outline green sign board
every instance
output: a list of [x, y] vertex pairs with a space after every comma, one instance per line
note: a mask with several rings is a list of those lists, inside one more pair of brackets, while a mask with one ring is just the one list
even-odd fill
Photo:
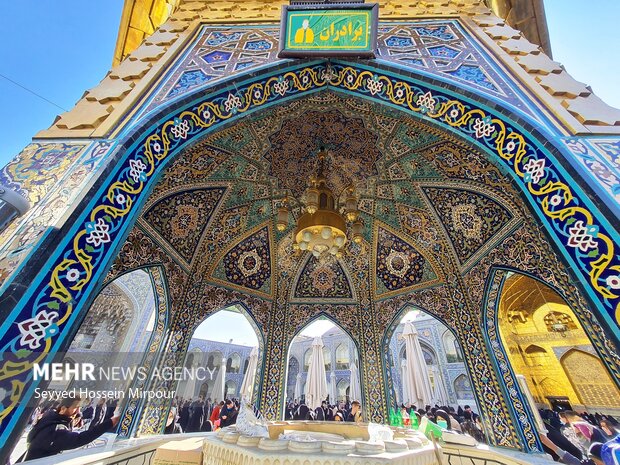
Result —
[[329, 56], [342, 56], [375, 57], [376, 41], [378, 8], [377, 4], [355, 4], [348, 6], [341, 4], [328, 8], [324, 4], [315, 8], [307, 7], [283, 6], [279, 57]]

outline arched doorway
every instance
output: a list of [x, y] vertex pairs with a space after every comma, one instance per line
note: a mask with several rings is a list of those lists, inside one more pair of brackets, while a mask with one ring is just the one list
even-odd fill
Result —
[[[296, 400], [295, 394], [297, 390], [301, 395], [298, 401], [305, 402], [305, 389], [308, 379], [309, 371], [313, 369], [311, 362], [316, 337], [320, 339], [322, 345], [323, 366], [322, 370], [326, 383], [326, 395], [324, 400], [328, 400], [328, 404], [333, 406], [344, 405], [354, 400], [362, 401], [361, 383], [358, 365], [359, 361], [358, 349], [355, 343], [348, 333], [330, 319], [324, 316], [320, 316], [304, 326], [292, 339], [288, 352], [288, 367], [286, 392], [290, 396], [286, 399], [287, 405]], [[357, 384], [359, 391], [356, 395], [350, 390], [352, 384]], [[304, 360], [303, 366], [298, 367], [298, 359]], [[351, 370], [353, 362], [356, 366]], [[352, 381], [352, 376], [357, 378]], [[355, 395], [355, 399], [351, 397]]]
[[[169, 320], [167, 290], [160, 267], [154, 266], [127, 272], [105, 283], [91, 305], [60, 363], [64, 364], [63, 379], [51, 380], [46, 389], [50, 391], [75, 393], [81, 395], [83, 401], [82, 410], [101, 401], [106, 405], [106, 418], [116, 415], [122, 415], [116, 431], [119, 437], [127, 437], [136, 429], [137, 420], [132, 413], [143, 405], [143, 400], [126, 394], [129, 389], [141, 389], [146, 382], [138, 376], [138, 370], [150, 371], [161, 349], [166, 333], [166, 325]], [[80, 368], [85, 365], [92, 365], [94, 380], [82, 378]], [[37, 405], [43, 412], [51, 407], [55, 401], [43, 399]], [[18, 457], [25, 449], [25, 441], [21, 440], [11, 454]], [[108, 396], [96, 395], [108, 392]], [[84, 419], [87, 425], [91, 419]]]
[[[162, 271], [158, 266], [128, 272], [117, 277], [105, 285], [93, 303], [70, 347], [68, 354], [75, 353], [74, 358], [81, 363], [90, 363], [105, 370], [119, 367], [148, 370], [152, 368], [155, 357], [162, 348], [168, 320], [168, 301]], [[145, 403], [142, 399], [120, 394], [126, 392], [129, 388], [138, 389], [144, 387], [145, 381], [138, 376], [126, 371], [127, 375], [115, 376], [111, 380], [102, 376], [102, 372], [95, 382], [82, 381], [74, 382], [74, 388], [85, 388], [90, 392], [118, 392], [117, 396], [106, 400], [108, 415], [121, 412], [122, 418], [118, 428], [118, 435], [126, 438], [138, 425], [131, 413]], [[95, 403], [100, 399], [87, 399], [91, 403]]]
[[237, 374], [240, 373], [241, 363], [241, 355], [235, 352], [227, 357], [226, 364], [226, 369], [228, 373], [233, 373]]
[[[408, 361], [406, 357], [406, 346], [403, 334], [404, 328], [407, 323], [411, 323], [417, 331], [417, 336], [425, 364], [424, 370], [415, 376], [426, 376], [431, 388], [430, 397], [425, 404], [433, 406], [438, 405], [457, 409], [466, 405], [475, 405], [475, 400], [468, 371], [461, 354], [460, 346], [456, 340], [452, 331], [441, 321], [416, 307], [405, 307], [397, 316], [386, 335], [386, 343], [385, 347], [389, 363], [388, 365], [393, 385], [389, 398], [391, 406], [404, 405], [403, 394], [403, 368], [408, 367]], [[426, 405], [416, 405], [417, 408], [424, 408]]]
[[[140, 187], [139, 195], [132, 197], [136, 205], [140, 205], [144, 204], [145, 200], [140, 195], [144, 192], [148, 191], [146, 184], [151, 179], [158, 178], [158, 173], [163, 172], [164, 161], [169, 155], [170, 159], [176, 153], [180, 151], [185, 147], [187, 142], [189, 142], [188, 138], [197, 138], [200, 133], [205, 129], [213, 129], [215, 125], [220, 123], [223, 119], [219, 117], [211, 119], [214, 114], [203, 111], [207, 108], [213, 108], [208, 106], [203, 108], [199, 116], [204, 124], [203, 126], [193, 128], [194, 131], [191, 135], [181, 130], [180, 136], [171, 139], [174, 145], [162, 148], [161, 144], [154, 144], [161, 139], [158, 138], [161, 131], [167, 131], [174, 126], [177, 133], [180, 129], [175, 126], [174, 119], [170, 119], [166, 128], [160, 128], [156, 130], [156, 137], [148, 139], [145, 133], [144, 141], [136, 142], [135, 146], [140, 146], [141, 153], [128, 151], [126, 158], [123, 158], [123, 162], [118, 165], [119, 173], [123, 170], [122, 176], [129, 177], [131, 172], [137, 180], [134, 180], [134, 183], [138, 183]], [[452, 122], [455, 124], [446, 124], [444, 119], [445, 113], [440, 115], [433, 113], [434, 108], [416, 106], [416, 108], [407, 108], [408, 113], [421, 115], [426, 119], [431, 119], [439, 124], [443, 124], [450, 127], [449, 131], [453, 129], [459, 131], [472, 142], [472, 144], [477, 150], [482, 148], [487, 157], [490, 153], [498, 160], [505, 160], [507, 166], [511, 171], [514, 167], [511, 164], [514, 158], [510, 153], [504, 151], [502, 143], [505, 142], [507, 146], [517, 149], [518, 147], [508, 144], [506, 137], [506, 131], [501, 130], [497, 131], [497, 134], [503, 134], [501, 141], [496, 139], [500, 136], [493, 134], [492, 138], [482, 136], [491, 129], [502, 129], [500, 123], [503, 124], [505, 130], [505, 123], [510, 125], [510, 121], [506, 121], [501, 117], [489, 111], [487, 107], [475, 108], [474, 113], [469, 113], [470, 106], [461, 106], [451, 103], [446, 107], [444, 107], [447, 112], [452, 104], [455, 107], [457, 120], [460, 123]], [[311, 88], [315, 90], [322, 86], [329, 84], [335, 88], [341, 87], [342, 90], [353, 92], [358, 92], [363, 99], [382, 101], [383, 103], [387, 103], [386, 96], [373, 93], [369, 94], [369, 90], [365, 88], [365, 84], [358, 84], [354, 87], [345, 83], [348, 82], [347, 73], [350, 73], [354, 81], [360, 76], [359, 82], [362, 83], [367, 75], [366, 70], [358, 69], [353, 65], [352, 66], [345, 65], [341, 67], [339, 63], [337, 67], [327, 67], [323, 64], [318, 67], [314, 72], [304, 71], [306, 77], [305, 81], [309, 87], [298, 90], [300, 94]], [[407, 197], [407, 200], [402, 202], [404, 207], [407, 208], [418, 208], [420, 204], [416, 207], [411, 206], [416, 205], [415, 200], [410, 196], [415, 196], [419, 200], [425, 201], [426, 195], [435, 195], [431, 191], [436, 193], [433, 189], [437, 190], [438, 186], [430, 186], [430, 191], [426, 185], [426, 193], [415, 191], [412, 195], [412, 190], [405, 186], [403, 191], [400, 186], [388, 186], [386, 189], [382, 188], [381, 192], [377, 191], [371, 199], [365, 199], [367, 204], [371, 205], [367, 208], [372, 212], [368, 215], [373, 215], [375, 211], [380, 211], [382, 216], [383, 214], [387, 220], [392, 215], [392, 224], [400, 222], [396, 218], [399, 213], [392, 211], [395, 209], [390, 209], [390, 205], [394, 206], [392, 200], [400, 195]], [[262, 400], [263, 404], [268, 410], [269, 416], [275, 418], [275, 412], [277, 411], [281, 394], [281, 390], [279, 388], [282, 383], [286, 367], [286, 363], [281, 356], [283, 348], [274, 346], [275, 351], [269, 351], [269, 354], [278, 354], [271, 358], [267, 361], [269, 365], [268, 370], [274, 374], [271, 381], [273, 384], [270, 388], [265, 390], [265, 395]], [[474, 386], [478, 395], [482, 398], [482, 394], [483, 390], [493, 393], [494, 398], [493, 402], [489, 401], [489, 406], [498, 404], [502, 395], [501, 388], [496, 376], [492, 372], [492, 368], [486, 360], [480, 365], [484, 367], [481, 372], [477, 373], [475, 378]], [[253, 223], [246, 228], [245, 225], [239, 229], [239, 235], [243, 236], [243, 240], [249, 238], [250, 234], [257, 233], [256, 229], [267, 222], [272, 221], [268, 217], [273, 208], [273, 204], [270, 208], [266, 204], [262, 206], [252, 205], [247, 207], [247, 211], [241, 213], [237, 212], [237, 216], [243, 217], [252, 207], [253, 219]], [[112, 252], [108, 251], [120, 245], [120, 242], [124, 239], [122, 234], [116, 234], [116, 230], [120, 231], [128, 227], [134, 217], [132, 212], [127, 218], [123, 217], [119, 219], [118, 228], [113, 231], [109, 239], [97, 253], [102, 255], [101, 263], [109, 263]], [[509, 446], [515, 446], [517, 441], [512, 433], [514, 429], [511, 422], [515, 421], [519, 421], [520, 416], [516, 416], [511, 420], [506, 412], [500, 412], [497, 416], [497, 421], [501, 428], [496, 429], [503, 437], [496, 443]], [[383, 284], [384, 288], [378, 287], [373, 287], [375, 283], [366, 283], [366, 288], [370, 287], [373, 288], [373, 293], [363, 297], [367, 302], [362, 306], [360, 311], [357, 315], [359, 318], [362, 312], [372, 313], [367, 309], [372, 309], [372, 300], [376, 299], [377, 295], [392, 296], [406, 288], [406, 286], [395, 289], [389, 289], [388, 286], [397, 287], [390, 283], [390, 279], [386, 279], [387, 284]], [[369, 373], [379, 374], [381, 368], [376, 359], [371, 358], [377, 355], [380, 342], [377, 342], [377, 334], [371, 334], [374, 339], [364, 342], [364, 347], [368, 347], [367, 353], [369, 358], [363, 360], [365, 370]], [[435, 99], [440, 99], [444, 102], [452, 102], [454, 95], [448, 95], [433, 88], [429, 90], [418, 81], [412, 95], [419, 93], [423, 96], [428, 92], [427, 101], [431, 102]], [[528, 134], [522, 137], [519, 133], [519, 137], [514, 136], [510, 136], [511, 139], [516, 138], [515, 144], [520, 147], [524, 144], [537, 156], [546, 157], [546, 152], [541, 151], [537, 151], [541, 144], [530, 135]], [[409, 165], [406, 170], [402, 166], [391, 169], [390, 174], [396, 181], [403, 173], [416, 172], [416, 167], [427, 166], [425, 163], [413, 163], [413, 160], [407, 160], [402, 152], [394, 158], [401, 159]], [[275, 340], [281, 342], [274, 342], [274, 344], [283, 343], [282, 341], [288, 341], [287, 336], [283, 334], [279, 326], [286, 327], [285, 325], [279, 325], [283, 322], [286, 323], [286, 317], [281, 315], [286, 315], [286, 309], [279, 308], [277, 312], [277, 324], [274, 323], [271, 327]], [[148, 152], [149, 156], [154, 153], [158, 153], [159, 148], [166, 152], [161, 152], [161, 156], [156, 156], [153, 160], [152, 166], [153, 170], [149, 171], [148, 175], [140, 169], [136, 168], [136, 166], [140, 167], [142, 165], [136, 165], [137, 162], [135, 157], [141, 157]], [[385, 395], [384, 391], [385, 385], [384, 379], [379, 379], [378, 383], [378, 387], [374, 388], [368, 395], [372, 399], [373, 405], [379, 405], [384, 404]], [[473, 319], [471, 310], [467, 308], [468, 303], [458, 302], [460, 304], [466, 306], [461, 308], [465, 308], [464, 312], [469, 316], [462, 318], [463, 332], [474, 331], [478, 326], [479, 321]], [[100, 224], [97, 217], [95, 221], [89, 221], [89, 227], [92, 231], [88, 237], [93, 241], [97, 241], [102, 238], [107, 238], [107, 229], [105, 232], [102, 228], [108, 224], [99, 226]], [[533, 179], [536, 183], [540, 180], [538, 172], [535, 176], [520, 165], [516, 169], [515, 179], [519, 179], [528, 178], [523, 182], [531, 184]], [[225, 269], [223, 268], [214, 268], [209, 270], [210, 277], [214, 279], [208, 283], [210, 287], [215, 282], [220, 283], [230, 281], [225, 274]], [[237, 172], [247, 174], [247, 177], [252, 178], [252, 173], [255, 167], [250, 163], [244, 162], [235, 166], [227, 165], [226, 169], [230, 168], [229, 172]], [[463, 345], [466, 359], [471, 359], [472, 354], [479, 352], [482, 347], [476, 344], [480, 344], [480, 338], [472, 338], [472, 343], [466, 342], [471, 346]], [[393, 266], [391, 272], [396, 271], [396, 276], [402, 273], [404, 260], [400, 257], [396, 257], [388, 252], [382, 258], [391, 257], [390, 262]], [[555, 166], [553, 157], [549, 158], [544, 158], [545, 162], [545, 173], [552, 177], [556, 175], [560, 181], [564, 181], [563, 173], [558, 174], [553, 170]], [[430, 267], [425, 268], [422, 273], [423, 278], [427, 279], [426, 284], [432, 283], [437, 284], [445, 277], [433, 275], [433, 267], [429, 265]], [[223, 99], [228, 98], [234, 105], [230, 108], [230, 112], [226, 114], [226, 118], [230, 118], [229, 122], [236, 118], [237, 113], [241, 114], [245, 112], [237, 107], [234, 99], [229, 98], [227, 93], [225, 93], [217, 97]], [[259, 295], [263, 297], [267, 296], [274, 297], [267, 292], [274, 287], [269, 288], [269, 283], [265, 281], [255, 283], [259, 287], [252, 290], [252, 292], [256, 291], [254, 295]], [[218, 158], [217, 150], [214, 149], [206, 155], [204, 161], [209, 160], [208, 164], [213, 160], [217, 159], [221, 161], [227, 158], [229, 154], [222, 155], [222, 149], [219, 153], [220, 158]], [[442, 153], [442, 158], [436, 157], [433, 159], [442, 160], [447, 160], [444, 167], [446, 172], [454, 167], [450, 165], [450, 150], [447, 150]], [[462, 258], [464, 259], [462, 264], [464, 268], [472, 264], [467, 262], [473, 255], [468, 255], [470, 251], [474, 255], [474, 251], [470, 250], [464, 250], [465, 254]], [[388, 80], [384, 82], [393, 82], [390, 80], [399, 78], [393, 74], [381, 72], [380, 66], [376, 71]], [[182, 310], [186, 312], [185, 308], [191, 308], [194, 315], [198, 312], [199, 302], [191, 302]], [[460, 209], [461, 217], [467, 220], [471, 217], [470, 213], [471, 209], [467, 211]], [[76, 311], [79, 311], [82, 296], [81, 294], [73, 301], [77, 303]], [[378, 407], [376, 417], [381, 418], [385, 408], [383, 407]], [[367, 237], [378, 231], [378, 227], [373, 229], [368, 226]], [[497, 174], [497, 179], [503, 179], [499, 172], [493, 171], [493, 168], [486, 166], [482, 168], [488, 168], [495, 174]], [[208, 286], [201, 283], [192, 283], [193, 288], [199, 288], [203, 285], [202, 289]], [[461, 121], [463, 115], [459, 111], [463, 112], [467, 110], [469, 115], [466, 120]], [[529, 196], [528, 198], [532, 198], [533, 194], [523, 187], [524, 195]], [[399, 106], [400, 105], [405, 108], [405, 102], [393, 102], [389, 104]], [[460, 289], [449, 289], [452, 293], [463, 292], [463, 284]], [[438, 176], [441, 180], [441, 187], [445, 187], [447, 180]], [[67, 309], [63, 301], [60, 312], [64, 314]], [[231, 210], [228, 213], [234, 224], [235, 215]], [[563, 240], [556, 238], [559, 246], [564, 246]], [[238, 205], [229, 205], [229, 210], [241, 207]], [[322, 72], [326, 76], [329, 72], [330, 78], [320, 78]], [[437, 173], [424, 173], [420, 172], [420, 175], [429, 176]], [[609, 317], [603, 315], [602, 309], [598, 315], [609, 320]], [[533, 199], [532, 203], [536, 205], [540, 204], [539, 200]], [[44, 295], [45, 293], [38, 292], [33, 291], [33, 295]], [[474, 219], [469, 224], [475, 225], [480, 223]], [[560, 221], [553, 215], [549, 221]], [[431, 124], [431, 133], [438, 128]], [[435, 221], [435, 230], [442, 229]], [[494, 122], [493, 117], [498, 116], [500, 122]], [[248, 196], [248, 192], [253, 192], [255, 191], [246, 189], [244, 195]], [[32, 316], [24, 316], [23, 321], [29, 320]], [[245, 266], [245, 271], [251, 271], [252, 267]], [[536, 210], [541, 216], [546, 214], [545, 212]], [[66, 253], [71, 254], [73, 249], [68, 248]], [[404, 218], [409, 218], [412, 214], [406, 213]], [[437, 151], [434, 149], [429, 152], [429, 156]], [[108, 198], [121, 199], [122, 197], [112, 196]], [[335, 80], [332, 84], [333, 73], [336, 73]], [[465, 231], [472, 236], [475, 231]], [[257, 104], [252, 110], [258, 109], [261, 106]], [[299, 82], [305, 82], [301, 74]], [[458, 226], [467, 229], [467, 224]], [[270, 235], [271, 231], [267, 225], [266, 229]], [[485, 248], [489, 248], [492, 246], [485, 243]], [[291, 68], [292, 72], [298, 72], [299, 70]], [[140, 158], [140, 163], [144, 164], [143, 158]], [[394, 192], [393, 188], [398, 187], [398, 191]], [[598, 215], [592, 215], [598, 221]], [[88, 294], [88, 289], [85, 287], [85, 294]], [[477, 125], [479, 130], [477, 130], [472, 126]], [[514, 130], [511, 125], [510, 129], [512, 134]], [[149, 130], [149, 137], [154, 135]], [[372, 260], [376, 259], [377, 255], [375, 253]], [[608, 304], [601, 303], [601, 308]], [[34, 308], [38, 306], [32, 305], [28, 308]], [[430, 138], [424, 141], [431, 143]], [[367, 238], [366, 242], [370, 243], [372, 241]], [[243, 190], [243, 186], [239, 186], [239, 190]], [[218, 242], [212, 241], [210, 246]], [[265, 317], [264, 321], [272, 321]], [[85, 282], [84, 286], [89, 285], [89, 282]], [[96, 186], [102, 189], [106, 186]], [[98, 234], [91, 234], [94, 230]], [[202, 295], [196, 299], [203, 299]], [[54, 350], [61, 348], [54, 346]], [[459, 340], [466, 341], [465, 337]], [[153, 204], [157, 200], [163, 199], [154, 199]], [[109, 221], [102, 218], [103, 222]], [[284, 97], [285, 91], [280, 97]], [[486, 115], [490, 117], [486, 121]], [[402, 147], [399, 141], [398, 147]], [[260, 220], [264, 220], [264, 223], [260, 223]], [[397, 226], [391, 226], [393, 230]], [[44, 287], [48, 284], [40, 284]], [[339, 298], [345, 298], [347, 297], [337, 296]], [[522, 164], [527, 163], [524, 159]], [[204, 120], [206, 114], [208, 119]], [[50, 340], [54, 339], [52, 334]], [[544, 197], [545, 194], [538, 194]], [[570, 260], [577, 260], [574, 257]], [[575, 269], [582, 269], [576, 266]], [[49, 279], [45, 282], [52, 282]], [[412, 87], [402, 87], [408, 89]], [[100, 262], [96, 262], [98, 267]], [[234, 289], [239, 289], [240, 285]], [[185, 319], [189, 315], [184, 315]], [[528, 172], [529, 176], [524, 175]], [[584, 285], [588, 286], [587, 281]], [[179, 124], [185, 124], [180, 121]], [[214, 179], [209, 182], [215, 182]], [[242, 192], [236, 192], [235, 195]], [[243, 204], [240, 206], [246, 208]], [[406, 221], [402, 224], [408, 224]], [[383, 228], [384, 231], [389, 228]], [[371, 321], [370, 318], [365, 321]], [[172, 345], [177, 344], [174, 341]], [[484, 173], [484, 169], [480, 171]], [[503, 230], [503, 226], [499, 230]], [[64, 255], [64, 251], [60, 255]], [[584, 276], [588, 274], [584, 272]], [[436, 278], [438, 280], [433, 283]], [[471, 153], [475, 152], [472, 149]], [[131, 165], [130, 161], [134, 162]], [[556, 232], [551, 233], [556, 235]], [[588, 279], [584, 278], [585, 282]], [[290, 93], [287, 98], [291, 96]], [[233, 108], [235, 111], [231, 112]], [[260, 211], [264, 213], [259, 214]], [[370, 78], [373, 76], [367, 76]], [[288, 85], [294, 85], [290, 83]], [[430, 120], [424, 120], [427, 122]], [[262, 218], [260, 215], [264, 215]], [[458, 268], [456, 266], [452, 268]], [[45, 295], [49, 296], [49, 293]], [[349, 166], [345, 164], [344, 166]], [[44, 279], [41, 283], [45, 281]], [[249, 283], [253, 285], [254, 283]], [[374, 292], [378, 290], [379, 292]], [[229, 240], [230, 238], [225, 239]]]
[[338, 402], [345, 402], [349, 399], [350, 395], [350, 384], [349, 380], [345, 379], [341, 379], [338, 383], [337, 386], [337, 390]]
[[454, 391], [456, 395], [457, 399], [465, 403], [473, 402], [474, 400], [473, 389], [472, 391], [471, 383], [467, 376], [461, 373], [454, 381]]
[[[205, 430], [207, 421], [215, 405], [227, 399], [240, 401], [240, 390], [244, 382], [252, 387], [249, 399], [252, 403], [256, 397], [256, 387], [259, 383], [261, 362], [263, 355], [263, 341], [254, 321], [242, 304], [232, 304], [216, 310], [198, 324], [188, 340], [186, 360], [193, 359], [194, 375], [182, 381], [177, 385], [177, 395], [171, 407], [181, 412], [179, 423], [184, 432], [196, 432]], [[240, 366], [249, 360], [256, 348], [255, 372], [241, 371]]]
[[[258, 377], [259, 373], [250, 373], [240, 371], [242, 363], [248, 362], [253, 348], [261, 346], [258, 340], [260, 336], [247, 313], [240, 305], [234, 305], [218, 311], [205, 319], [197, 326], [189, 342], [188, 354], [200, 353], [200, 362], [195, 362], [205, 369], [207, 378], [202, 385], [196, 383], [191, 400], [195, 400], [199, 386], [205, 400], [209, 399], [213, 402], [219, 402], [230, 397], [239, 400], [240, 390], [245, 375]], [[224, 373], [222, 385], [216, 393], [220, 372]], [[180, 384], [178, 392], [183, 392], [183, 384]], [[184, 400], [189, 400], [186, 395]]]
[[586, 406], [592, 411], [604, 411], [611, 408], [617, 409], [620, 404], [620, 393], [610, 378], [608, 373], [598, 357], [583, 350], [572, 348], [562, 355], [561, 360], [561, 364], [576, 394], [582, 405]]
[[615, 413], [620, 401], [620, 393], [609, 373], [601, 361], [573, 310], [553, 288], [536, 279], [520, 273], [508, 272], [503, 282], [498, 308], [499, 331], [510, 362], [515, 373], [524, 375], [529, 389], [538, 408], [566, 408], [570, 406], [577, 411], [606, 412]]

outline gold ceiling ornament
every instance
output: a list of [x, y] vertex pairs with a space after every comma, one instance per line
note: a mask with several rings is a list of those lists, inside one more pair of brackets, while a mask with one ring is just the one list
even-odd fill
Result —
[[[324, 262], [332, 257], [341, 258], [343, 254], [343, 249], [347, 241], [347, 221], [352, 222], [352, 240], [359, 244], [362, 240], [363, 226], [357, 208], [357, 198], [354, 186], [350, 185], [345, 189], [342, 208], [338, 205], [338, 201], [329, 187], [323, 172], [327, 151], [322, 147], [318, 152], [319, 166], [316, 175], [310, 176], [307, 189], [299, 201], [302, 206], [302, 213], [297, 222], [297, 227], [294, 233], [294, 250], [309, 251], [320, 261]], [[284, 231], [288, 226], [289, 199], [285, 198], [278, 209], [276, 226], [279, 231]]]

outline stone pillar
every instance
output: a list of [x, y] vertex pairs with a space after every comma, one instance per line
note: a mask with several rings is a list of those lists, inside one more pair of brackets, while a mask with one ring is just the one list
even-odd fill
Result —
[[459, 276], [449, 288], [454, 306], [454, 325], [465, 359], [484, 422], [485, 432], [491, 444], [506, 447], [523, 449], [528, 452], [534, 452], [542, 450], [534, 429], [524, 405], [520, 404], [514, 395], [507, 398], [507, 394], [517, 389], [515, 380], [503, 375], [499, 377], [493, 364], [488, 350], [484, 343], [485, 339], [481, 329], [481, 318], [479, 313], [475, 313], [469, 303], [461, 278]]
[[[279, 420], [282, 415], [283, 400], [285, 397], [287, 350], [293, 335], [286, 331], [287, 325], [287, 308], [286, 304], [274, 303], [271, 310], [266, 348], [264, 359], [264, 365], [262, 385], [262, 390], [260, 400], [260, 409], [267, 420]], [[299, 363], [303, 367], [303, 360]]]
[[374, 305], [366, 307], [360, 307], [358, 313], [358, 319], [360, 330], [359, 344], [361, 349], [360, 358], [360, 375], [365, 409], [364, 420], [379, 423], [387, 422], [388, 417], [386, 409], [387, 402], [386, 393], [386, 379], [385, 372], [382, 368], [383, 360], [381, 346], [381, 338], [375, 318]]

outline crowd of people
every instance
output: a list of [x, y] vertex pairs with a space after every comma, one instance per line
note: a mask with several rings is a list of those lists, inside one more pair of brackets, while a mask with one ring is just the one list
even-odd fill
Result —
[[228, 399], [219, 402], [213, 401], [209, 398], [205, 399], [202, 395], [195, 399], [185, 399], [177, 397], [173, 402], [166, 424], [165, 434], [182, 433], [205, 432], [214, 431], [218, 428], [222, 428], [236, 423], [237, 416], [239, 409], [239, 399]]
[[[68, 396], [57, 403], [45, 402], [35, 408], [29, 423], [30, 429], [27, 436], [28, 449], [18, 460], [18, 462], [55, 455], [64, 451], [85, 446], [107, 432], [114, 432], [119, 422], [117, 408], [119, 399], [105, 399], [93, 400], [84, 406], [81, 398]], [[236, 423], [240, 402], [234, 398], [219, 402], [214, 402], [201, 396], [194, 400], [187, 400], [177, 397], [174, 401], [167, 420], [165, 430], [166, 434], [189, 432], [213, 431]]]
[[285, 415], [285, 419], [290, 420], [306, 420], [329, 421], [337, 421], [362, 422], [362, 411], [360, 402], [356, 400], [346, 403], [342, 402], [337, 405], [329, 405], [327, 401], [323, 401], [320, 407], [313, 410], [306, 405], [304, 401], [288, 400]]
[[[114, 416], [118, 405], [119, 399], [115, 398], [106, 399], [102, 398], [97, 400], [93, 399], [84, 406], [82, 405], [72, 416], [72, 428], [75, 430], [88, 430], [93, 428]], [[52, 402], [48, 401], [42, 403], [36, 407], [31, 416], [28, 424], [33, 427], [49, 412], [58, 411], [61, 401]]]
[[[117, 413], [118, 399], [102, 399], [90, 402], [80, 411], [81, 399], [68, 397], [57, 403], [46, 403], [36, 408], [31, 418], [31, 428], [28, 434], [28, 450], [20, 460], [29, 460], [52, 455], [88, 444], [106, 432], [115, 430], [119, 420]], [[566, 411], [558, 412], [546, 409], [539, 411], [547, 432], [539, 434], [545, 450], [557, 461], [570, 465], [609, 465], [614, 462], [610, 457], [614, 454], [620, 455], [620, 424], [613, 416]], [[164, 429], [166, 434], [214, 431], [236, 423], [239, 407], [238, 399], [228, 399], [219, 402], [200, 396], [195, 399], [175, 398]], [[448, 406], [441, 406], [418, 408], [413, 405], [402, 405], [390, 412], [390, 423], [399, 426], [418, 426], [424, 418], [443, 428], [468, 434], [480, 442], [486, 442], [481, 418], [467, 405], [456, 409]], [[288, 420], [305, 420], [359, 422], [364, 421], [360, 401], [342, 402], [332, 405], [325, 401], [315, 409], [310, 408], [302, 401], [288, 400], [284, 416]]]
[[[413, 420], [414, 424], [419, 424], [424, 416], [430, 421], [446, 429], [469, 434], [480, 442], [485, 442], [484, 431], [479, 417], [468, 404], [462, 409], [459, 405], [458, 409], [446, 406], [434, 406], [426, 405], [425, 408], [417, 408], [412, 404], [402, 405], [390, 415], [390, 423], [396, 426], [410, 426]], [[303, 401], [288, 400], [284, 419], [291, 420], [312, 420], [362, 422], [362, 410], [359, 401], [355, 400], [351, 402], [341, 402], [337, 404], [330, 404], [326, 401], [322, 402], [321, 406], [313, 410], [308, 407]]]
[[550, 454], [557, 461], [570, 465], [609, 465], [615, 463], [612, 454], [620, 449], [619, 423], [613, 416], [596, 413], [594, 415], [586, 413], [579, 414], [573, 411], [556, 412], [548, 409], [539, 411], [547, 430], [546, 434], [541, 433], [540, 437], [546, 452]]
[[433, 407], [427, 405], [423, 408], [418, 408], [414, 405], [401, 405], [400, 409], [394, 415], [390, 415], [390, 423], [397, 422], [399, 426], [419, 425], [424, 417], [430, 421], [447, 430], [468, 434], [479, 442], [486, 442], [483, 425], [480, 416], [471, 409], [471, 406], [467, 405], [456, 408], [449, 406], [442, 406], [436, 405]]

